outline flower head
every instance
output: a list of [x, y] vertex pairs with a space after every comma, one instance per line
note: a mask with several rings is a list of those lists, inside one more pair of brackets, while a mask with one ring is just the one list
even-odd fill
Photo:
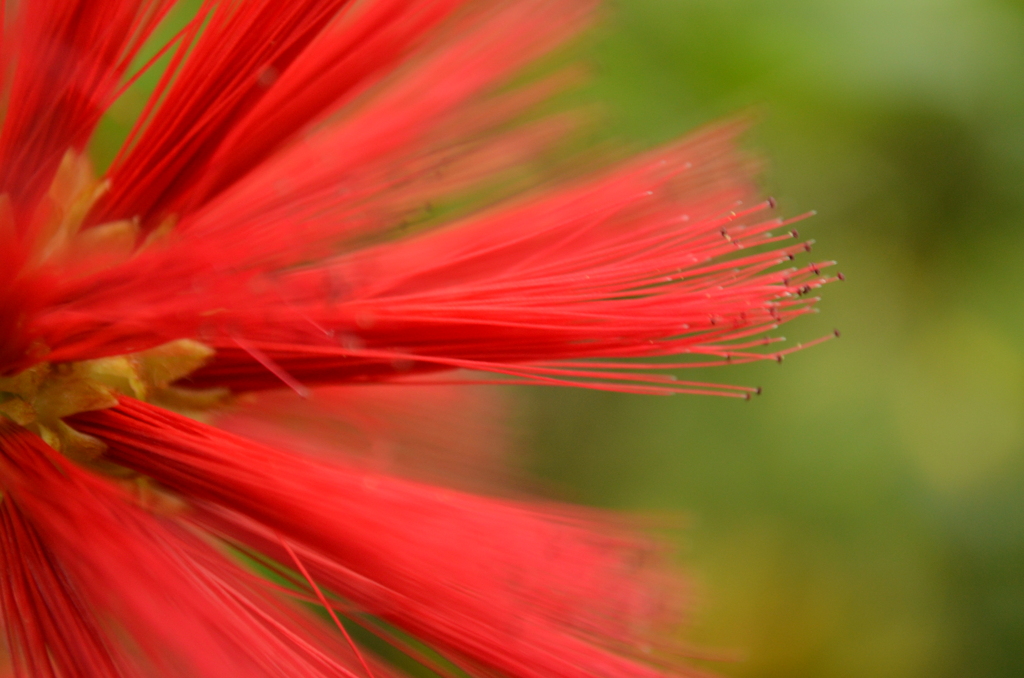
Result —
[[[737, 128], [724, 126], [543, 190], [521, 188], [522, 166], [562, 138], [566, 120], [525, 115], [559, 85], [559, 76], [511, 87], [512, 75], [584, 27], [595, 9], [591, 0], [289, 0], [208, 0], [151, 62], [166, 61], [159, 83], [112, 166], [97, 179], [84, 151], [99, 119], [136, 76], [129, 69], [175, 0], [30, 0], [3, 11], [2, 84], [6, 100], [0, 142], [0, 600], [13, 671], [25, 676], [362, 676], [393, 671], [299, 608], [295, 600], [321, 603], [447, 676], [457, 670], [522, 677], [661, 676], [680, 671], [667, 633], [680, 610], [654, 544], [604, 517], [563, 507], [487, 498], [369, 470], [331, 447], [401, 443], [417, 454], [437, 445], [424, 430], [409, 431], [410, 417], [473, 418], [482, 405], [451, 390], [453, 384], [490, 381], [581, 386], [638, 393], [690, 392], [747, 397], [754, 389], [675, 381], [663, 369], [783, 357], [763, 333], [812, 309], [824, 265], [786, 266], [807, 249], [783, 221], [760, 216], [775, 206], [756, 198], [750, 161], [733, 148]], [[422, 206], [447, 199], [448, 223], [437, 227]], [[276, 582], [256, 575], [243, 561], [277, 574]], [[349, 432], [324, 434], [324, 422]]]

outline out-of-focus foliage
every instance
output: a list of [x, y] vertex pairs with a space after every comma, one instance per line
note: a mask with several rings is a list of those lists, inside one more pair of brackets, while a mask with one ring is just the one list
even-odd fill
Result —
[[[750, 148], [769, 159], [764, 186], [788, 216], [816, 208], [820, 215], [798, 227], [817, 242], [817, 258], [837, 258], [849, 281], [826, 288], [821, 314], [785, 327], [792, 340], [808, 340], [840, 327], [844, 338], [775, 363], [685, 373], [684, 378], [761, 385], [766, 394], [751, 402], [692, 397], [661, 398], [533, 388], [528, 405], [536, 450], [534, 466], [558, 495], [595, 505], [688, 515], [681, 560], [694, 572], [700, 596], [690, 637], [702, 646], [745, 658], [709, 666], [722, 675], [778, 678], [1024, 676], [1024, 2], [1017, 0], [619, 0], [610, 6], [608, 25], [584, 44], [595, 73], [585, 99], [601, 103], [608, 116], [602, 135], [628, 139], [640, 149], [727, 115], [750, 115], [759, 121], [748, 137]], [[108, 164], [158, 75], [154, 68], [112, 108], [100, 128], [91, 152], [101, 166]], [[166, 40], [199, 3], [185, 2], [160, 35]]]
[[799, 229], [817, 240], [817, 257], [838, 259], [848, 282], [825, 289], [821, 315], [785, 327], [791, 339], [810, 339], [839, 327], [843, 338], [775, 363], [687, 373], [684, 378], [762, 385], [766, 394], [749, 403], [697, 397], [651, 398], [562, 390], [535, 390], [529, 407], [537, 427], [535, 467], [566, 497], [609, 507], [687, 513], [683, 559], [696, 574], [700, 595], [693, 638], [706, 647], [739, 651], [744, 661], [711, 665], [719, 674], [782, 678], [1024, 676], [1024, 3], [1005, 0], [619, 0], [611, 26], [593, 45], [597, 79], [590, 93], [607, 104], [612, 130], [645, 146], [728, 114], [752, 112], [759, 121], [748, 144], [770, 160], [764, 184], [787, 215], [818, 209]]

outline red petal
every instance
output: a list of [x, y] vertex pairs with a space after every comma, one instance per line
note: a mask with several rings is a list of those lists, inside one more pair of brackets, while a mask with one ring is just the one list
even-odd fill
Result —
[[378, 0], [357, 6], [341, 20], [326, 28], [279, 78], [246, 116], [238, 121], [212, 157], [206, 174], [188, 204], [194, 207], [219, 192], [255, 167], [284, 141], [291, 138], [308, 123], [330, 109], [337, 109], [370, 86], [408, 55], [436, 25], [467, 0], [438, 0], [428, 3], [411, 3], [407, 0]]
[[[780, 220], [759, 221], [757, 216], [769, 203], [740, 207], [751, 195], [743, 159], [735, 154], [727, 129], [661, 152], [603, 178], [469, 220], [445, 230], [382, 245], [278, 275], [263, 291], [250, 285], [245, 303], [226, 307], [209, 322], [205, 341], [217, 349], [216, 360], [192, 376], [190, 384], [245, 390], [366, 380], [380, 380], [418, 372], [460, 368], [493, 371], [525, 382], [579, 385], [637, 392], [710, 392], [746, 398], [748, 391], [670, 382], [661, 376], [637, 374], [637, 369], [668, 367], [623, 364], [621, 358], [691, 354], [697, 363], [759, 360], [781, 354], [751, 350], [773, 341], [749, 339], [810, 310], [815, 300], [801, 295], [829, 281], [816, 266], [780, 270], [805, 244], [774, 250], [763, 246], [794, 237]], [[580, 363], [579, 358], [603, 358], [606, 362]]]
[[659, 676], [661, 672], [611, 650], [638, 655], [672, 617], [652, 546], [583, 516], [550, 507], [486, 499], [377, 475], [270, 449], [137, 401], [124, 399], [118, 408], [76, 416], [74, 426], [106, 441], [111, 459], [153, 477], [198, 502], [209, 501], [208, 525], [286, 562], [272, 535], [277, 531], [288, 535], [315, 578], [364, 608], [449, 651], [511, 675], [528, 677]]
[[16, 505], [9, 499], [0, 503], [0, 601], [14, 675], [39, 677], [59, 675], [68, 678], [120, 678], [138, 674], [132, 670], [132, 662], [112, 640], [91, 609], [68, 581], [67, 574]]
[[[628, 365], [621, 358], [689, 354], [697, 365], [779, 358], [784, 353], [755, 350], [774, 341], [751, 338], [808, 311], [816, 300], [804, 293], [831, 280], [815, 264], [799, 270], [778, 268], [809, 247], [802, 243], [774, 251], [763, 246], [793, 237], [782, 220], [756, 221], [768, 203], [740, 207], [752, 194], [747, 161], [733, 150], [734, 128], [701, 135], [599, 178], [459, 223], [450, 228], [278, 273], [265, 272], [291, 260], [265, 261], [269, 248], [287, 252], [287, 239], [257, 223], [255, 233], [225, 231], [193, 239], [71, 288], [64, 304], [39, 318], [32, 329], [53, 350], [52, 361], [128, 352], [181, 336], [197, 336], [219, 350], [215, 361], [191, 377], [193, 385], [221, 385], [243, 390], [387, 379], [419, 372], [463, 368], [499, 372], [515, 380], [651, 393], [707, 392], [744, 397], [753, 389], [724, 389], [637, 373], [637, 369], [665, 369], [668, 364]], [[579, 358], [602, 358], [605, 363], [579, 363]], [[147, 270], [149, 283], [137, 284]]]
[[[496, 134], [496, 130], [560, 85], [547, 81], [524, 91], [482, 99], [484, 93], [514, 73], [516, 69], [571, 34], [588, 14], [589, 0], [534, 0], [514, 4], [500, 12], [475, 15], [452, 36], [346, 119], [334, 122], [259, 168], [209, 206], [179, 224], [171, 245], [84, 280], [55, 274], [63, 286], [50, 301], [51, 309], [23, 332], [53, 350], [51, 360], [75, 360], [127, 352], [196, 333], [199, 322], [248, 285], [250, 276], [338, 251], [338, 245], [351, 237], [396, 226], [413, 205], [418, 207], [427, 196], [438, 197], [473, 185], [547, 146], [562, 133], [564, 121]], [[124, 190], [148, 191], [151, 184], [120, 180]], [[203, 162], [188, 162], [188, 172], [201, 170]], [[171, 140], [182, 138], [172, 130], [161, 133]], [[161, 172], [159, 161], [149, 168]]]
[[7, 105], [0, 138], [0, 193], [9, 193], [19, 215], [30, 209], [49, 186], [60, 160], [69, 148], [81, 150], [104, 110], [110, 105], [128, 65], [175, 0], [36, 0], [14, 4], [16, 10], [0, 10], [0, 16], [14, 40], [5, 46], [0, 61], [0, 74], [6, 74], [11, 66], [14, 72], [5, 88]]
[[93, 210], [92, 223], [138, 217], [147, 223], [163, 215], [159, 212], [194, 184], [219, 141], [254, 107], [270, 85], [265, 74], [283, 72], [349, 0], [292, 0], [288, 2], [269, 2], [265, 0], [207, 0], [200, 10], [200, 20], [194, 21], [175, 51], [172, 61], [151, 99], [151, 105], [160, 102], [156, 113], [146, 110], [109, 173], [113, 188]]
[[[21, 535], [15, 546], [38, 544], [43, 557], [53, 557], [50, 569], [37, 572], [41, 583], [51, 574], [67, 578], [53, 589], [52, 609], [31, 610], [18, 601], [23, 630], [11, 639], [27, 661], [41, 662], [50, 652], [57, 667], [66, 662], [78, 663], [83, 671], [95, 664], [95, 675], [109, 675], [108, 664], [125, 660], [111, 648], [111, 659], [102, 653], [124, 638], [130, 639], [146, 659], [135, 670], [147, 675], [235, 678], [242, 676], [366, 678], [356, 663], [336, 658], [352, 655], [324, 628], [272, 597], [256, 577], [246, 573], [193, 534], [166, 518], [153, 516], [132, 505], [126, 495], [106, 481], [67, 462], [32, 434], [11, 424], [0, 424], [0, 466], [8, 520], [23, 515], [35, 537]], [[60, 606], [77, 615], [49, 628]], [[32, 554], [5, 550], [7, 559], [29, 558]], [[32, 675], [46, 675], [42, 667], [30, 667]], [[98, 637], [101, 618], [105, 637]]]

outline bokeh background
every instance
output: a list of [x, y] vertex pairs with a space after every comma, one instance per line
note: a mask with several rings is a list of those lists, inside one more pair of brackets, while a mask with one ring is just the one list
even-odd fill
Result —
[[847, 282], [826, 287], [820, 315], [785, 326], [790, 339], [806, 340], [839, 328], [843, 338], [773, 363], [687, 373], [687, 378], [764, 386], [765, 394], [750, 402], [683, 396], [656, 398], [554, 389], [531, 390], [525, 408], [532, 427], [532, 466], [560, 496], [604, 507], [687, 515], [680, 558], [699, 584], [690, 637], [702, 646], [734, 653], [743, 660], [707, 665], [722, 675], [767, 677], [1024, 677], [1024, 2], [1003, 0], [621, 0], [612, 4], [611, 22], [586, 46], [596, 74], [587, 96], [603, 102], [611, 132], [642, 148], [733, 113], [753, 114], [759, 121], [746, 143], [769, 160], [763, 184], [788, 216], [815, 209], [819, 216], [800, 225], [801, 234], [817, 239], [816, 257], [838, 259]]
[[[746, 114], [758, 121], [746, 138], [747, 147], [767, 160], [763, 186], [788, 216], [818, 210], [799, 230], [817, 241], [815, 258], [837, 260], [848, 281], [826, 287], [820, 313], [785, 326], [791, 340], [808, 340], [841, 328], [842, 338], [775, 362], [686, 373], [688, 379], [763, 386], [764, 395], [749, 402], [707, 397], [645, 397], [561, 389], [517, 389], [530, 468], [551, 496], [643, 514], [685, 516], [686, 528], [671, 532], [679, 544], [679, 563], [691, 572], [697, 592], [688, 638], [698, 646], [734, 659], [705, 665], [722, 676], [770, 678], [1024, 677], [1024, 0], [620, 0], [608, 2], [607, 22], [574, 49], [591, 64], [593, 78], [579, 97], [603, 110], [602, 134], [641, 150], [723, 117]], [[109, 162], [155, 79], [154, 71], [109, 111], [90, 150], [101, 167]]]

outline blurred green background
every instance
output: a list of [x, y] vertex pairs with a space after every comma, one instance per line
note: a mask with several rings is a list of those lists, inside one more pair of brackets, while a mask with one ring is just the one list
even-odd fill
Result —
[[999, 0], [621, 0], [613, 5], [612, 20], [592, 45], [597, 79], [588, 94], [606, 103], [613, 131], [642, 148], [729, 114], [753, 112], [760, 119], [747, 144], [770, 160], [763, 184], [788, 216], [815, 208], [820, 215], [800, 226], [801, 233], [817, 240], [815, 257], [838, 260], [848, 282], [826, 287], [820, 314], [785, 327], [786, 336], [804, 341], [840, 327], [844, 337], [776, 363], [686, 373], [686, 378], [764, 386], [765, 395], [750, 402], [684, 396], [657, 398], [554, 389], [531, 390], [527, 413], [534, 426], [533, 467], [565, 497], [596, 505], [640, 511], [682, 512], [689, 517], [681, 558], [699, 584], [690, 637], [704, 647], [737, 651], [742, 661], [708, 665], [721, 675], [766, 677], [916, 676], [1024, 676], [1024, 81], [1024, 3]]
[[[687, 379], [764, 386], [764, 395], [750, 402], [686, 396], [663, 398], [556, 389], [522, 389], [532, 445], [531, 465], [557, 496], [604, 507], [688, 516], [679, 558], [698, 586], [688, 637], [700, 646], [742, 658], [706, 665], [718, 674], [767, 678], [1024, 676], [1024, 0], [620, 0], [609, 3], [609, 21], [585, 43], [595, 76], [585, 95], [607, 111], [607, 133], [642, 149], [728, 115], [752, 114], [760, 121], [747, 137], [747, 146], [769, 160], [763, 186], [787, 216], [817, 209], [818, 216], [800, 225], [801, 234], [817, 240], [816, 259], [838, 259], [847, 282], [826, 287], [820, 313], [785, 326], [791, 340], [808, 340], [841, 328], [843, 338], [775, 362], [685, 373]], [[99, 130], [92, 154], [105, 165], [145, 97], [132, 89], [112, 110]]]

